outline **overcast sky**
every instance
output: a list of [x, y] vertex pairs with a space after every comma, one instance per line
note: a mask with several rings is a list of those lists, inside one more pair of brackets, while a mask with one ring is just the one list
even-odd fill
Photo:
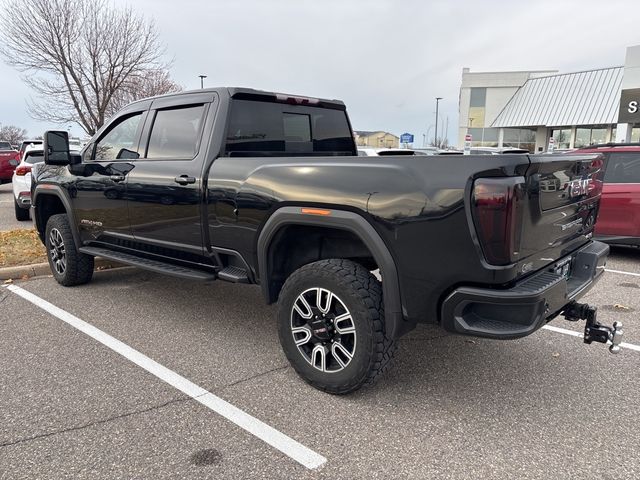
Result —
[[[441, 121], [448, 124], [449, 138], [455, 142], [458, 117], [458, 98], [462, 67], [469, 67], [473, 71], [531, 70], [557, 69], [563, 72], [623, 65], [626, 46], [640, 44], [640, 0], [561, 1], [451, 0], [447, 1], [335, 0], [142, 0], [130, 1], [114, 0], [115, 6], [128, 4], [155, 21], [169, 58], [175, 59], [171, 70], [174, 80], [187, 89], [199, 88], [199, 74], [208, 75], [205, 86], [241, 86], [344, 100], [355, 130], [386, 130], [398, 135], [404, 132], [414, 133], [418, 145], [435, 121], [435, 97], [440, 96]], [[32, 120], [26, 113], [26, 101], [31, 94], [14, 69], [0, 63], [0, 123], [17, 125], [28, 129], [31, 135], [41, 134], [49, 125]], [[78, 135], [82, 131], [75, 125], [71, 133]]]

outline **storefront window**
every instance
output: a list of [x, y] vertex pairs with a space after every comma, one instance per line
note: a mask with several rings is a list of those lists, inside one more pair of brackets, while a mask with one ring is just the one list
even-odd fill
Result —
[[631, 136], [630, 141], [635, 143], [640, 142], [640, 127], [633, 127], [631, 131]]
[[580, 127], [576, 129], [576, 135], [574, 145], [575, 148], [578, 148], [596, 144], [601, 144], [606, 143], [607, 129], [604, 127]]
[[467, 128], [468, 133], [472, 135], [472, 146], [479, 147], [477, 146], [490, 147], [498, 147], [498, 128]]
[[555, 149], [570, 149], [571, 128], [564, 128], [562, 129], [551, 129], [551, 137], [553, 137], [555, 141]]
[[503, 147], [509, 147], [526, 149], [533, 153], [535, 149], [535, 144], [536, 130], [532, 129], [504, 129], [503, 140]]

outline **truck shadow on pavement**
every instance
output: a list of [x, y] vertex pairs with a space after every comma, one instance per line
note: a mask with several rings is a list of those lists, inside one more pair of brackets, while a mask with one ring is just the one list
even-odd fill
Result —
[[[606, 374], [607, 362], [593, 362], [591, 373], [573, 368], [574, 362], [583, 362], [585, 356], [605, 356], [604, 350], [585, 347], [578, 340], [543, 331], [521, 340], [495, 341], [449, 334], [437, 326], [421, 325], [401, 339], [394, 367], [374, 386], [342, 398], [346, 401], [367, 404], [391, 397], [395, 406], [411, 408], [417, 400], [424, 402], [426, 398], [445, 400], [448, 407], [456, 409], [473, 408], [479, 402], [486, 405], [498, 404], [503, 408], [518, 408], [534, 399], [540, 401], [542, 391], [549, 401], [572, 390], [579, 396], [585, 384], [600, 369]], [[276, 325], [276, 306], [265, 306], [259, 287], [218, 282], [203, 283], [186, 281], [129, 268], [98, 273], [90, 285], [109, 290], [114, 295], [132, 300], [124, 316], [137, 321], [142, 317], [137, 312], [145, 312], [160, 342], [172, 335], [194, 335], [194, 353], [199, 345], [225, 345], [220, 349], [218, 361], [225, 362], [225, 351], [250, 353], [247, 368], [255, 361], [255, 369], [269, 364], [303, 389], [311, 389], [299, 379], [291, 368], [281, 369], [287, 362], [280, 349]]]

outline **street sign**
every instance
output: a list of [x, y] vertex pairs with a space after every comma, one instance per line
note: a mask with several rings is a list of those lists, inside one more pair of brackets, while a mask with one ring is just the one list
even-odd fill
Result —
[[405, 143], [413, 143], [414, 141], [414, 135], [409, 133], [403, 133], [400, 138], [400, 142], [404, 144]]
[[465, 155], [470, 155], [470, 152], [472, 140], [472, 135], [470, 134], [466, 134], [465, 137], [463, 153]]

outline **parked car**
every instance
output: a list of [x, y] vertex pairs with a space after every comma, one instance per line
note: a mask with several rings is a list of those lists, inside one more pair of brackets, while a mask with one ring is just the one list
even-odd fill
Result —
[[388, 156], [392, 155], [396, 156], [403, 155], [413, 155], [415, 154], [414, 150], [409, 149], [395, 148], [385, 148], [363, 147], [358, 147], [357, 151], [359, 156]]
[[20, 160], [19, 152], [14, 149], [10, 142], [6, 141], [0, 141], [0, 184], [11, 182], [14, 171]]
[[[564, 156], [494, 155], [419, 158], [404, 150], [374, 159], [358, 157], [344, 102], [237, 88], [220, 88], [185, 92], [136, 101], [119, 112], [98, 131], [79, 155], [68, 155], [67, 131], [45, 133], [45, 165], [38, 165], [32, 189], [34, 220], [55, 280], [66, 287], [90, 282], [96, 256], [191, 280], [259, 284], [266, 303], [278, 303], [277, 326], [282, 347], [294, 370], [311, 385], [328, 393], [346, 394], [375, 381], [389, 366], [398, 339], [421, 322], [435, 323], [448, 332], [504, 340], [528, 336], [557, 316], [586, 320], [585, 343], [612, 341], [612, 351], [617, 351], [621, 338], [620, 328], [597, 324], [593, 307], [575, 303], [601, 277], [610, 247], [590, 239], [600, 199], [602, 160], [598, 155]], [[540, 190], [540, 181], [553, 180], [559, 172], [569, 176], [564, 193]], [[162, 194], [170, 192], [173, 200], [167, 203]], [[371, 272], [378, 270], [382, 281]]]
[[462, 155], [464, 152], [460, 150], [452, 149], [439, 149], [437, 153], [437, 155]]
[[517, 148], [511, 147], [472, 147], [470, 150], [470, 154], [479, 155], [488, 155], [511, 154], [529, 154], [530, 152], [526, 149]]
[[43, 141], [44, 140], [24, 140], [21, 144], [19, 150], [20, 155], [19, 158], [22, 159], [27, 148], [38, 149], [42, 149]]
[[640, 247], [640, 143], [621, 144], [610, 143], [581, 148], [574, 151], [575, 154], [596, 153], [603, 153], [606, 163], [606, 168], [602, 193], [602, 197], [594, 233], [597, 239], [610, 244], [635, 245]]
[[419, 147], [417, 148], [412, 148], [413, 151], [414, 149], [415, 155], [437, 155], [440, 149], [436, 147]]
[[14, 201], [15, 216], [18, 221], [25, 221], [30, 219], [29, 211], [31, 204], [31, 188], [32, 168], [35, 163], [43, 162], [44, 158], [43, 149], [27, 148], [21, 161], [16, 168], [13, 174], [12, 182]]

